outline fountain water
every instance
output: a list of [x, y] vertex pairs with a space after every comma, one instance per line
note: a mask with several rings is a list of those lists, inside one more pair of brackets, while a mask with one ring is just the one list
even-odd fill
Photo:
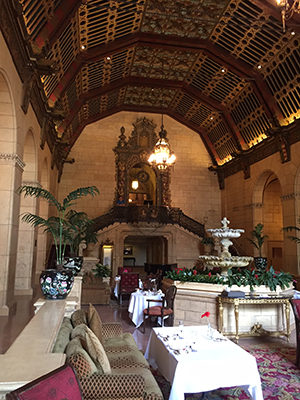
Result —
[[232, 256], [229, 251], [229, 247], [233, 244], [230, 239], [240, 237], [243, 232], [244, 234], [244, 229], [232, 229], [228, 227], [230, 223], [225, 216], [221, 222], [223, 228], [212, 229], [208, 229], [207, 232], [210, 232], [213, 238], [219, 239], [222, 247], [222, 251], [220, 256], [205, 255], [199, 256], [199, 259], [203, 261], [206, 266], [210, 269], [214, 267], [219, 267], [222, 271], [222, 275], [227, 275], [229, 269], [233, 267], [244, 267], [248, 265], [253, 261], [253, 257], [239, 256]]

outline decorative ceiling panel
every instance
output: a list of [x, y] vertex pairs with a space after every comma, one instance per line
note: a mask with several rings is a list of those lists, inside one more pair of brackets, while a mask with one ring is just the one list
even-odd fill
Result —
[[268, 136], [264, 134], [271, 126], [270, 121], [267, 116], [256, 95], [249, 86], [241, 93], [228, 105], [231, 115], [241, 134], [246, 144], [250, 147], [258, 143]]
[[214, 164], [224, 164], [236, 154], [246, 150], [268, 136], [271, 130], [290, 123], [300, 116], [300, 52], [299, 48], [300, 16], [294, 16], [286, 22], [286, 32], [283, 32], [280, 10], [272, 0], [42, 0], [3, 0], [12, 10], [8, 18], [15, 18], [18, 13], [18, 27], [23, 24], [29, 39], [24, 42], [30, 56], [24, 75], [36, 74], [36, 82], [40, 78], [47, 117], [56, 113], [62, 116], [61, 120], [55, 118], [53, 136], [47, 142], [51, 148], [54, 143], [61, 142], [63, 153], [67, 156], [84, 126], [121, 110], [164, 112], [184, 124], [196, 130], [207, 148]]
[[119, 38], [133, 33], [139, 30], [142, 21], [142, 17], [146, 0], [124, 0], [126, 1], [109, 0], [105, 1], [101, 0], [87, 1], [80, 6], [78, 14], [79, 22], [81, 27], [79, 32], [80, 36], [80, 45], [84, 46], [88, 49], [92, 47], [109, 43]]
[[213, 113], [211, 109], [202, 103], [187, 95], [181, 92], [178, 92], [173, 102], [172, 106], [175, 112], [188, 119], [200, 126], [205, 122], [205, 120], [209, 118]]
[[206, 128], [208, 136], [216, 151], [219, 157], [218, 164], [221, 165], [233, 158], [232, 155], [237, 149], [231, 134], [229, 132], [228, 128], [224, 122], [222, 115], [215, 115], [215, 116], [205, 121]]
[[205, 39], [209, 36], [212, 30], [226, 7], [228, 0], [221, 0], [217, 1], [205, 0], [200, 1], [186, 0], [182, 1], [178, 0], [166, 0], [162, 1], [152, 0], [148, 0], [146, 11], [144, 15], [142, 30], [144, 32], [149, 32], [157, 34], [171, 35]]
[[265, 80], [277, 102], [284, 117], [284, 124], [287, 125], [295, 119], [300, 117], [300, 88], [299, 90], [300, 82], [300, 43], [298, 37], [289, 43], [280, 54], [273, 58], [271, 62], [267, 63], [262, 70]]
[[244, 61], [253, 67], [260, 65], [271, 59], [276, 54], [277, 54], [291, 37], [290, 33], [283, 34], [282, 29], [282, 23], [270, 15], [270, 5], [268, 10], [266, 3], [259, 1], [238, 0], [236, 1], [231, 1], [228, 7], [221, 18], [210, 38], [214, 42], [236, 57]]
[[186, 51], [181, 51], [161, 49], [156, 47], [144, 46], [137, 46], [135, 54], [134, 61], [131, 72], [131, 76], [139, 76], [151, 78], [155, 78], [175, 80], [181, 81], [185, 79], [197, 57], [196, 52]]
[[124, 100], [124, 104], [131, 105], [150, 106], [156, 108], [165, 108], [169, 107], [177, 91], [175, 90], [160, 88], [145, 87], [127, 86], [126, 92]]
[[244, 79], [242, 79], [234, 73], [230, 71], [223, 65], [217, 62], [204, 54], [201, 54], [192, 69], [190, 75], [187, 80], [188, 83], [199, 90], [204, 94], [213, 98], [218, 101], [223, 105], [225, 105], [242, 90], [247, 84]]

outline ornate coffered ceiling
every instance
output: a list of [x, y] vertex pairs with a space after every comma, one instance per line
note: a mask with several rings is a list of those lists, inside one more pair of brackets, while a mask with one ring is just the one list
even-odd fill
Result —
[[[42, 127], [41, 146], [47, 141], [54, 154], [54, 163], [62, 164], [67, 161], [69, 152], [86, 125], [123, 110], [162, 113], [166, 114], [199, 133], [211, 157], [214, 168], [230, 164], [230, 160], [246, 155], [255, 148], [259, 148], [272, 137], [284, 134], [287, 126], [300, 116], [300, 51], [299, 40], [300, 26], [299, 15], [295, 15], [287, 23], [287, 30], [283, 33], [280, 11], [275, 0], [123, 0], [1, 0], [3, 6], [0, 12], [5, 21], [1, 28], [13, 55], [25, 86], [28, 81], [25, 77], [35, 76], [29, 87], [30, 99], [24, 97], [23, 111], [31, 100]], [[25, 64], [26, 56], [16, 51], [17, 43], [26, 47], [30, 63]], [[34, 98], [34, 92], [45, 104], [43, 109]], [[18, 20], [19, 28], [12, 26]]]

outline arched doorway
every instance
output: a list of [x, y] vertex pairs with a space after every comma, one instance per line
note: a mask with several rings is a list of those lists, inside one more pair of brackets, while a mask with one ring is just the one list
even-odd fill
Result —
[[282, 195], [282, 191], [280, 182], [276, 174], [271, 171], [265, 171], [258, 178], [254, 192], [254, 201], [255, 205], [253, 218], [254, 226], [260, 222], [264, 225], [264, 234], [268, 235], [268, 238], [263, 247], [263, 255], [268, 258], [268, 267], [273, 266], [275, 270], [279, 270], [284, 269], [284, 247], [282, 227], [283, 227], [283, 213], [281, 197]]
[[136, 205], [156, 205], [156, 176], [152, 168], [147, 163], [141, 162], [136, 164], [131, 168], [129, 172], [128, 187], [128, 200], [129, 204]]

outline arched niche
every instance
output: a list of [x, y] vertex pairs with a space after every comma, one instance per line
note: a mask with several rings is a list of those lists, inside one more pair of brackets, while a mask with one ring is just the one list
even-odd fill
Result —
[[[157, 169], [149, 164], [148, 160], [159, 137], [155, 132], [156, 125], [150, 120], [145, 117], [136, 120], [133, 124], [134, 129], [128, 139], [125, 134], [125, 128], [121, 127], [121, 132], [118, 143], [114, 150], [116, 157], [116, 187], [114, 203], [117, 204], [117, 202], [122, 196], [127, 206], [131, 203], [139, 205], [147, 204], [147, 200], [151, 204], [159, 206], [171, 206], [170, 185], [170, 171], [168, 170], [160, 174]], [[139, 189], [132, 189], [132, 179], [137, 179], [139, 185]]]
[[273, 266], [277, 270], [284, 269], [284, 250], [283, 233], [281, 229], [283, 226], [283, 209], [281, 197], [282, 195], [282, 187], [277, 175], [272, 170], [266, 170], [259, 176], [254, 189], [253, 197], [254, 201], [253, 228], [258, 223], [262, 223], [264, 226], [264, 234], [269, 235], [262, 249], [263, 251], [263, 256], [268, 257], [268, 266]]

